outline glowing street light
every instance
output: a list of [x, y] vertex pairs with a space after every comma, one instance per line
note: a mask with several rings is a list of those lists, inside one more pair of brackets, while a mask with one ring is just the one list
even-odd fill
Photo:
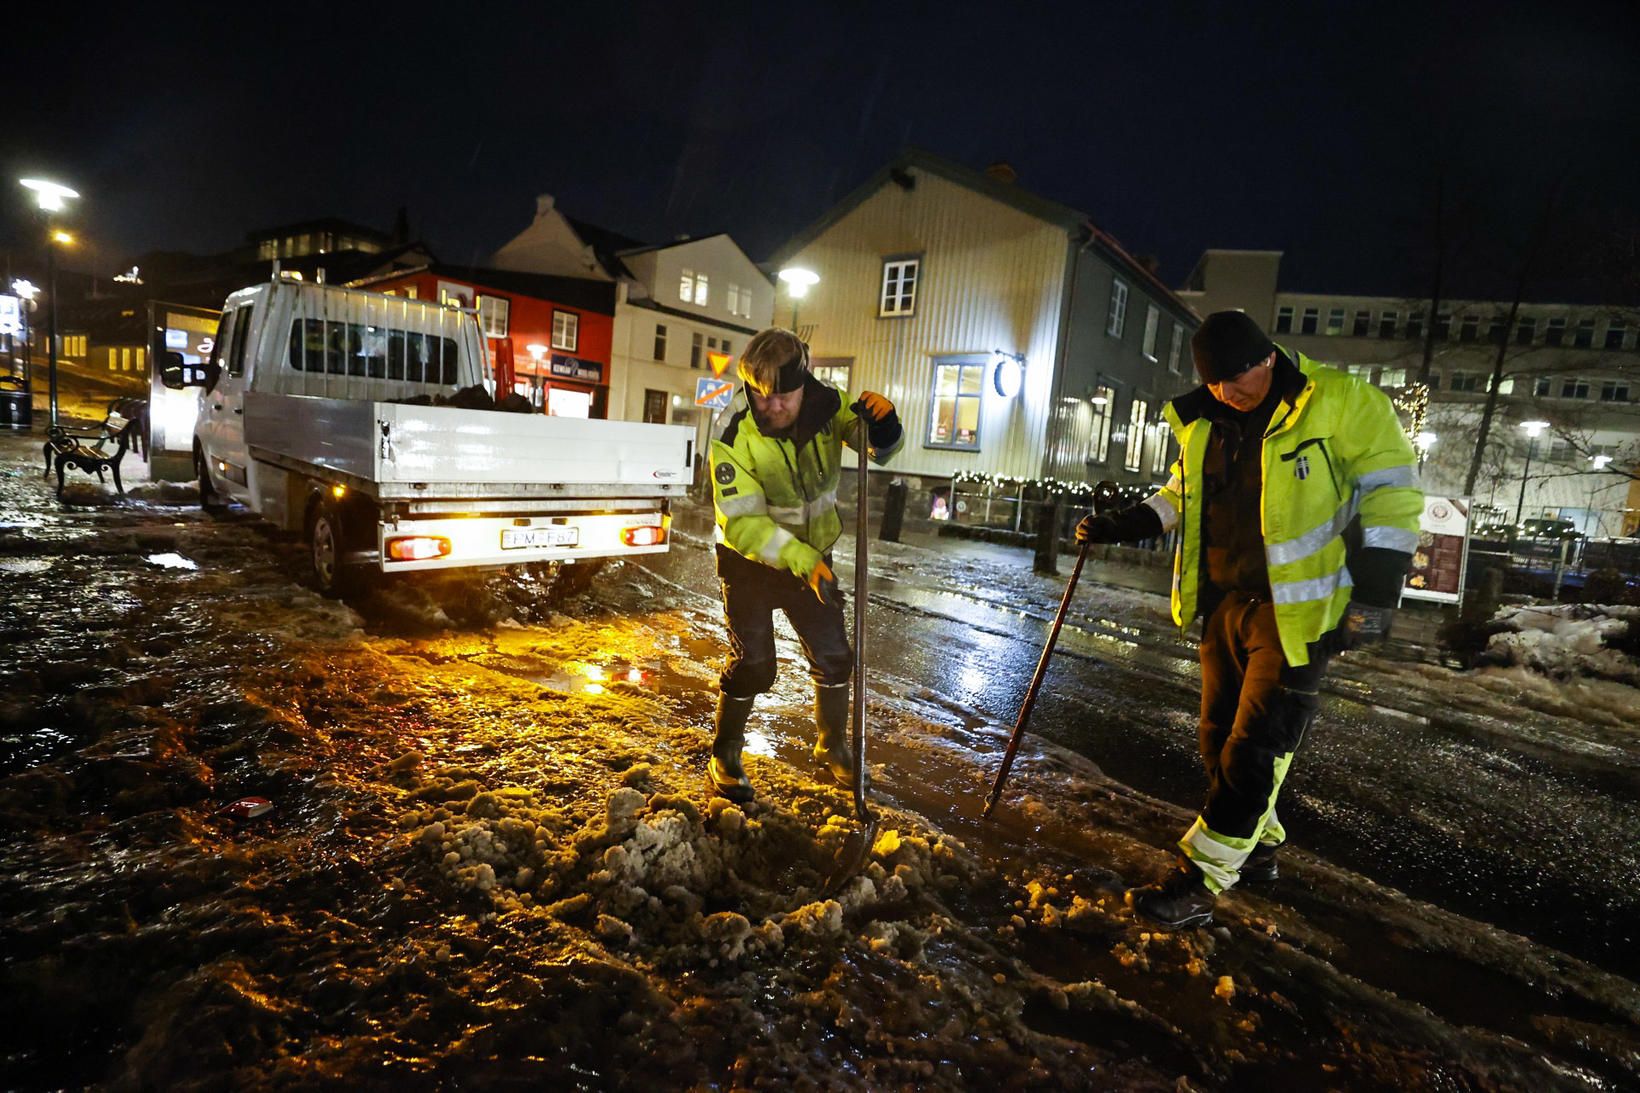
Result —
[[57, 372], [58, 344], [56, 302], [55, 255], [57, 247], [73, 245], [73, 236], [55, 227], [51, 222], [52, 214], [63, 211], [66, 201], [80, 197], [77, 191], [54, 182], [38, 179], [19, 179], [20, 184], [34, 193], [36, 204], [47, 219], [48, 233], [47, 255], [48, 335], [49, 418], [54, 427], [58, 422], [58, 391]]
[[1596, 454], [1592, 458], [1593, 469], [1597, 471], [1603, 470], [1607, 466], [1613, 461], [1613, 457], [1606, 454]]
[[786, 267], [778, 272], [777, 276], [787, 287], [787, 291], [792, 301], [792, 312], [791, 329], [796, 334], [798, 313], [798, 301], [806, 297], [809, 289], [820, 281], [819, 275], [810, 269], [799, 267]]
[[1535, 441], [1549, 426], [1549, 422], [1538, 420], [1522, 421], [1519, 426], [1528, 436], [1528, 444], [1517, 505], [1516, 524], [1520, 525], [1523, 517], [1524, 495], [1529, 474], [1530, 464], [1535, 447]]

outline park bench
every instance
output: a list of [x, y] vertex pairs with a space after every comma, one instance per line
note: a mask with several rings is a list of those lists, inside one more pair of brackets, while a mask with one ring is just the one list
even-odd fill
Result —
[[125, 495], [120, 473], [120, 463], [128, 449], [135, 448], [142, 454], [144, 442], [144, 421], [147, 411], [146, 399], [116, 399], [111, 403], [103, 421], [89, 432], [74, 432], [61, 425], [50, 426], [43, 450], [45, 465], [44, 475], [49, 477], [55, 467], [58, 499], [62, 498], [65, 482], [65, 469], [75, 467], [89, 474], [96, 474], [100, 483], [104, 481], [104, 470], [111, 472], [118, 494]]

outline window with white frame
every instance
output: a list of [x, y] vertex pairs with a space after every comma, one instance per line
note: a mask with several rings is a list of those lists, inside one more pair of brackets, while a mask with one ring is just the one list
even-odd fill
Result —
[[1146, 313], [1146, 321], [1143, 342], [1143, 351], [1146, 358], [1153, 362], [1157, 361], [1156, 348], [1160, 317], [1158, 309], [1153, 305], [1147, 304]]
[[1165, 422], [1157, 421], [1150, 426], [1152, 438], [1152, 455], [1150, 467], [1152, 473], [1159, 475], [1164, 474], [1169, 470], [1170, 463], [1171, 431]]
[[1093, 420], [1089, 443], [1089, 450], [1086, 458], [1086, 462], [1102, 464], [1108, 460], [1114, 410], [1115, 393], [1113, 387], [1101, 386], [1095, 389], [1092, 405]]
[[480, 295], [477, 299], [480, 326], [487, 338], [503, 338], [509, 335], [509, 323], [510, 301], [504, 298]]
[[893, 258], [884, 260], [880, 296], [879, 317], [911, 316], [914, 312], [917, 286], [920, 270], [920, 258]]
[[575, 313], [555, 310], [553, 314], [553, 324], [551, 344], [552, 348], [568, 352], [576, 352], [578, 345], [578, 328], [579, 316]]
[[1319, 321], [1319, 309], [1315, 307], [1306, 307], [1302, 313], [1300, 333], [1307, 334], [1313, 334], [1317, 333]]
[[1109, 312], [1107, 320], [1107, 335], [1120, 339], [1124, 334], [1128, 295], [1128, 286], [1118, 278], [1113, 281], [1109, 305]]
[[1406, 385], [1407, 374], [1405, 368], [1382, 368], [1379, 373], [1378, 386], [1386, 388], [1398, 388]]
[[666, 358], [667, 342], [667, 327], [663, 324], [656, 324], [654, 337], [653, 356], [655, 360], [664, 362]]
[[1173, 328], [1172, 339], [1169, 357], [1169, 371], [1177, 376], [1181, 371], [1182, 348], [1184, 337], [1184, 327], [1176, 323]]
[[1399, 318], [1399, 312], [1395, 310], [1384, 310], [1380, 316], [1377, 336], [1381, 339], [1395, 339]]
[[1589, 397], [1590, 389], [1590, 384], [1587, 379], [1567, 378], [1562, 381], [1560, 393], [1560, 398], [1575, 399], [1585, 399]]
[[1405, 330], [1405, 337], [1409, 340], [1421, 340], [1423, 336], [1424, 314], [1420, 312], [1412, 312], [1408, 314]]
[[742, 317], [751, 317], [751, 300], [752, 294], [750, 288], [744, 288], [731, 282], [728, 286], [728, 307], [731, 314]]
[[1344, 325], [1345, 309], [1341, 307], [1335, 307], [1329, 309], [1326, 331], [1327, 336], [1336, 336], [1342, 333]]
[[1477, 340], [1479, 332], [1479, 316], [1471, 314], [1465, 316], [1461, 319], [1459, 338], [1460, 342], [1470, 343]]
[[1521, 316], [1517, 319], [1516, 332], [1516, 344], [1523, 345], [1532, 345], [1536, 335], [1536, 318], [1532, 316]]
[[1550, 397], [1552, 393], [1552, 379], [1547, 376], [1538, 376], [1534, 382], [1534, 397]]
[[1293, 326], [1294, 308], [1290, 305], [1278, 307], [1275, 326], [1275, 333], [1291, 333]]
[[852, 358], [816, 358], [811, 363], [811, 372], [819, 380], [837, 388], [841, 392], [848, 392], [851, 375]]
[[1504, 344], [1507, 339], [1507, 317], [1502, 315], [1495, 315], [1490, 318], [1488, 327], [1487, 340], [1489, 344], [1498, 345]]
[[709, 279], [707, 273], [694, 271], [686, 268], [681, 271], [679, 297], [680, 301], [706, 307], [709, 301]]
[[1594, 341], [1595, 320], [1591, 318], [1584, 318], [1579, 320], [1574, 335], [1574, 346], [1578, 348], [1592, 348]]
[[701, 369], [703, 365], [704, 343], [704, 335], [696, 331], [692, 336], [690, 362], [690, 368], [697, 370]]
[[1563, 343], [1567, 319], [1561, 316], [1556, 316], [1548, 319], [1544, 340], [1547, 347], [1560, 347]]
[[1355, 312], [1352, 332], [1352, 336], [1365, 337], [1369, 335], [1371, 326], [1371, 311], [1366, 309], [1359, 309]]
[[1626, 331], [1626, 325], [1623, 321], [1611, 320], [1607, 324], [1603, 346], [1609, 350], [1618, 350], [1623, 349]]
[[936, 361], [932, 373], [929, 427], [924, 446], [978, 451], [980, 446], [980, 425], [981, 395], [987, 363], [966, 361]]
[[1124, 463], [1124, 468], [1129, 471], [1138, 471], [1143, 464], [1143, 451], [1148, 413], [1148, 404], [1146, 400], [1136, 398], [1131, 402]]
[[1456, 392], [1473, 392], [1479, 390], [1481, 376], [1477, 373], [1454, 372], [1450, 376], [1449, 389]]
[[1629, 402], [1629, 386], [1627, 382], [1622, 380], [1603, 381], [1599, 397], [1600, 401], [1609, 402]]

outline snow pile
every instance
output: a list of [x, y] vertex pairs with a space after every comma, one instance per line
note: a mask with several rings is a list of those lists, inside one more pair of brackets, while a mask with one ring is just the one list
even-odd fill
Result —
[[1487, 658], [1496, 663], [1518, 665], [1561, 679], [1589, 676], [1635, 685], [1640, 683], [1640, 665], [1634, 654], [1634, 621], [1640, 618], [1640, 607], [1572, 604], [1555, 606], [1539, 605], [1505, 608], [1493, 619], [1493, 625], [1507, 628], [1491, 637], [1487, 646]]

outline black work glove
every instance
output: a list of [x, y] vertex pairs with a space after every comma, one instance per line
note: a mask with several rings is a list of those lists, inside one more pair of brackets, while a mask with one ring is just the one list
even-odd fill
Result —
[[850, 408], [857, 416], [865, 418], [868, 423], [868, 442], [873, 449], [890, 448], [900, 440], [902, 429], [895, 408], [887, 398], [875, 392], [865, 391]]
[[1078, 544], [1108, 544], [1120, 541], [1120, 530], [1116, 521], [1108, 514], [1090, 514], [1083, 517], [1076, 527], [1075, 539]]
[[1346, 652], [1363, 646], [1382, 642], [1388, 635], [1395, 609], [1390, 607], [1379, 607], [1351, 601], [1337, 627], [1333, 632], [1332, 651], [1336, 653]]

